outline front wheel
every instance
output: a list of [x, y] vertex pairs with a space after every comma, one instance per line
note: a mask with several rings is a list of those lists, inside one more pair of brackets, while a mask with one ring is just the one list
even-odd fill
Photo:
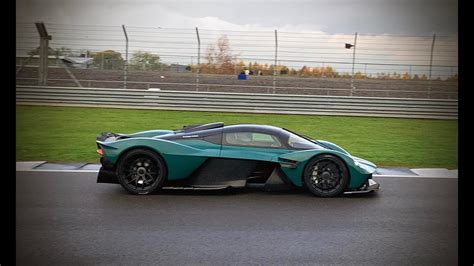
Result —
[[165, 163], [161, 157], [152, 151], [145, 149], [137, 149], [127, 152], [120, 160], [117, 167], [117, 175], [119, 183], [128, 191], [134, 194], [148, 194], [160, 188], [164, 183], [166, 176], [166, 170]]
[[333, 197], [341, 194], [347, 187], [349, 180], [349, 174], [347, 168], [342, 160], [332, 155], [322, 155], [316, 157], [309, 161], [305, 169], [303, 178], [306, 186], [314, 195], [322, 197]]

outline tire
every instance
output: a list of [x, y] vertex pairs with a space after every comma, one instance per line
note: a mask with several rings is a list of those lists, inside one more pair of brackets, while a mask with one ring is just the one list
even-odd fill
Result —
[[129, 151], [121, 157], [117, 166], [117, 177], [119, 182], [122, 186], [124, 188], [131, 193], [136, 194], [149, 194], [162, 187], [167, 175], [167, 171], [165, 162], [159, 155], [152, 151], [147, 149], [136, 149]]
[[344, 162], [337, 157], [330, 155], [322, 155], [316, 157], [309, 161], [305, 168], [303, 176], [304, 182], [305, 185], [310, 192], [316, 196], [323, 197], [334, 197], [340, 195], [347, 188], [349, 181], [349, 172]]

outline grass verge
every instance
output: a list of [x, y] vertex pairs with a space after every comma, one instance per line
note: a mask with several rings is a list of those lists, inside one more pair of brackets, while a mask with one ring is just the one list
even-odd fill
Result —
[[119, 133], [128, 133], [152, 129], [179, 129], [184, 125], [221, 121], [227, 124], [247, 123], [266, 124], [283, 127], [314, 138], [330, 141], [338, 144], [354, 155], [372, 161], [379, 166], [402, 167], [445, 167], [451, 169], [457, 168], [458, 160], [458, 121], [444, 120], [382, 118], [317, 116], [303, 115], [281, 115], [178, 111], [143, 110], [67, 107], [22, 106], [17, 104], [16, 111], [16, 161], [44, 160], [52, 162], [89, 162], [98, 163], [95, 140], [96, 135], [104, 130]]

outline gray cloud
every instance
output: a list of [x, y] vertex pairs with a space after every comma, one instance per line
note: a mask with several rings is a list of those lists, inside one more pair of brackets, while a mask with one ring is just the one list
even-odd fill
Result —
[[17, 0], [17, 21], [30, 21], [42, 20], [50, 22], [70, 24], [90, 24], [109, 25], [132, 24], [138, 26], [190, 27], [193, 22], [205, 17], [216, 17], [223, 21], [238, 25], [259, 25], [263, 27], [278, 28], [287, 25], [305, 25], [305, 30], [321, 30], [331, 33], [347, 33], [358, 32], [378, 34], [384, 33], [399, 34], [430, 34], [434, 32], [441, 34], [450, 34], [457, 33], [457, 1], [447, 0], [362, 0], [358, 1], [340, 0], [327, 1], [323, 0], [313, 1], [255, 1], [245, 0], [241, 1], [229, 0], [180, 1], [122, 0], [83, 1], [63, 0]]

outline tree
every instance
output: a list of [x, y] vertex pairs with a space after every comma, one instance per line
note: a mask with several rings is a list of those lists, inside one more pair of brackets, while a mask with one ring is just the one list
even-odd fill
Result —
[[304, 65], [299, 71], [299, 75], [302, 76], [311, 76], [311, 69], [308, 67]]
[[355, 79], [361, 79], [365, 78], [365, 74], [364, 76], [363, 73], [361, 71], [357, 71], [354, 76]]
[[279, 70], [280, 73], [278, 74], [283, 75], [288, 75], [289, 73], [289, 68], [287, 66], [283, 65], [279, 65], [279, 68], [280, 72]]
[[321, 77], [322, 75], [322, 69], [320, 67], [316, 67], [312, 69], [311, 74], [312, 76], [317, 77]]
[[105, 50], [107, 51], [98, 52], [93, 55], [93, 63], [94, 65], [99, 67], [102, 69], [122, 69], [123, 65], [123, 61], [124, 61], [121, 55], [121, 53], [111, 50]]
[[405, 72], [402, 76], [401, 78], [404, 80], [410, 80], [411, 79], [411, 75], [407, 72]]
[[[235, 71], [238, 73], [242, 72], [241, 71], [245, 70], [246, 66], [244, 62], [245, 61], [240, 60], [240, 61], [237, 65], [236, 63]], [[249, 69], [251, 69], [251, 63], [249, 63]]]
[[[291, 68], [280, 64], [276, 66], [272, 64], [265, 63], [260, 64], [257, 62], [251, 62], [246, 63], [241, 59], [237, 64], [229, 52], [230, 47], [226, 43], [225, 38], [221, 37], [221, 41], [217, 47], [210, 45], [206, 51], [204, 57], [207, 61], [207, 63], [201, 65], [201, 73], [216, 74], [230, 74], [239, 73], [243, 70], [251, 70], [256, 75], [262, 74], [263, 75], [273, 75], [275, 67], [280, 75], [312, 77], [320, 77], [337, 78], [342, 76], [332, 67], [330, 66], [312, 68], [305, 65], [299, 69]], [[356, 78], [367, 78], [360, 71], [356, 74]], [[193, 72], [196, 72], [197, 66], [192, 64], [191, 68]], [[350, 74], [346, 73], [341, 77], [350, 78]]]
[[337, 77], [338, 75], [338, 74], [335, 70], [335, 69], [330, 66], [327, 66], [322, 68], [322, 75], [325, 77]]
[[216, 46], [211, 45], [207, 48], [206, 52], [205, 57], [208, 62], [206, 67], [206, 71], [212, 70], [214, 73], [223, 74], [234, 74], [234, 59], [232, 56], [229, 41], [226, 35], [222, 35], [218, 40]]
[[160, 69], [161, 66], [160, 59], [159, 55], [152, 54], [152, 53], [140, 51], [138, 51], [133, 54], [131, 61], [130, 66], [135, 69], [148, 70], [156, 70]]
[[232, 74], [234, 71], [233, 63], [233, 59], [230, 51], [230, 47], [228, 39], [226, 35], [222, 35], [218, 40], [217, 47], [218, 48], [217, 53], [217, 63], [220, 67], [221, 70], [223, 74]]
[[458, 79], [458, 74], [455, 74], [451, 76], [446, 79], [448, 81], [457, 81]]

